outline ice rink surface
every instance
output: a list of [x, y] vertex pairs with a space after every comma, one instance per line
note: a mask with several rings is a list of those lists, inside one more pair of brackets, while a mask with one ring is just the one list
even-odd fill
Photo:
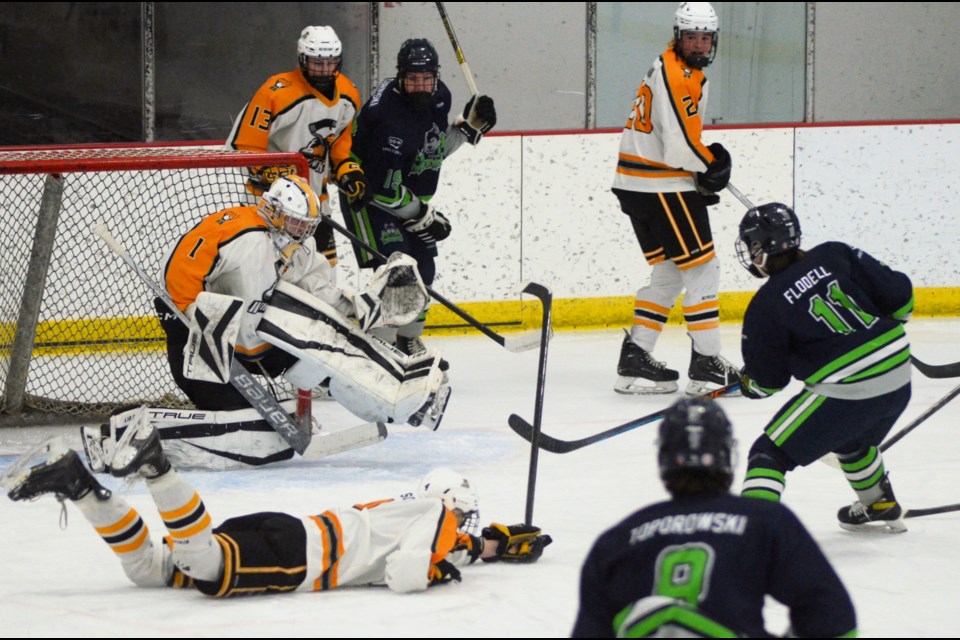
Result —
[[[60, 529], [60, 505], [50, 496], [25, 505], [0, 498], [0, 628], [5, 636], [133, 637], [150, 636], [314, 637], [521, 637], [569, 635], [578, 605], [577, 589], [581, 563], [597, 535], [636, 509], [666, 497], [655, 467], [655, 423], [568, 454], [540, 453], [533, 521], [556, 540], [535, 565], [480, 564], [464, 568], [462, 583], [433, 588], [422, 594], [397, 595], [384, 588], [351, 588], [332, 591], [214, 600], [193, 591], [137, 588], [127, 581], [115, 557], [75, 508], [68, 504], [68, 527]], [[538, 352], [511, 354], [483, 336], [429, 338], [449, 359], [453, 394], [441, 429], [435, 433], [394, 426], [383, 443], [318, 461], [295, 461], [251, 471], [183, 473], [201, 494], [215, 522], [254, 511], [279, 510], [298, 515], [320, 513], [328, 507], [375, 500], [410, 490], [422, 474], [439, 465], [454, 468], [471, 477], [481, 492], [481, 521], [510, 523], [523, 521], [530, 459], [530, 446], [507, 428], [507, 416], [517, 412], [532, 422]], [[862, 637], [953, 637], [960, 592], [960, 512], [907, 520], [909, 531], [901, 536], [842, 532], [834, 520], [837, 509], [855, 498], [839, 471], [818, 462], [788, 475], [784, 503], [798, 513], [833, 562], [853, 597]], [[621, 397], [612, 391], [622, 332], [558, 332], [550, 345], [543, 432], [565, 439], [581, 438], [666, 407], [676, 396]], [[929, 507], [960, 502], [960, 400], [932, 416], [884, 455], [896, 493], [905, 507]], [[763, 402], [734, 397], [720, 401], [733, 421], [741, 452], [733, 490], [739, 490], [749, 447], [773, 413], [800, 387], [795, 385]], [[908, 325], [915, 356], [934, 365], [960, 360], [960, 320], [923, 320]], [[77, 428], [0, 429], [0, 470], [46, 435], [61, 433], [78, 447]], [[960, 380], [929, 380], [914, 372], [913, 399], [894, 433], [946, 395]], [[689, 341], [681, 327], [669, 325], [654, 355], [681, 371], [681, 390], [689, 358]], [[142, 482], [129, 487], [111, 478], [101, 479], [141, 511], [156, 540], [164, 529]], [[314, 411], [327, 428], [342, 428], [358, 421], [334, 403], [316, 403]], [[739, 365], [739, 325], [723, 325], [725, 356]], [[765, 614], [768, 630], [781, 635], [788, 626], [785, 609], [771, 602]]]

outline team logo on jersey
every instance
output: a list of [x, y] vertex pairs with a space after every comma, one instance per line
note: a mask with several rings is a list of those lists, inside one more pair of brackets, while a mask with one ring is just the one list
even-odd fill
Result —
[[308, 124], [308, 129], [313, 137], [309, 143], [298, 151], [308, 159], [308, 163], [313, 171], [322, 174], [326, 174], [326, 163], [329, 150], [335, 138], [337, 121], [328, 117]]
[[270, 88], [271, 91], [274, 91], [288, 87], [292, 84], [284, 78], [279, 78]]
[[399, 150], [403, 144], [403, 140], [401, 138], [390, 136], [387, 141], [389, 146], [394, 149]]
[[432, 128], [425, 133], [423, 152], [426, 157], [435, 157], [443, 142], [443, 136], [440, 131], [437, 123], [433, 123]]
[[435, 122], [431, 129], [425, 133], [423, 148], [418, 154], [416, 159], [410, 172], [411, 175], [418, 175], [432, 170], [439, 171], [444, 157], [446, 134], [440, 131], [438, 126]]
[[398, 243], [403, 241], [403, 236], [400, 230], [395, 223], [389, 222], [382, 228], [380, 236], [380, 243], [384, 245], [394, 243]]

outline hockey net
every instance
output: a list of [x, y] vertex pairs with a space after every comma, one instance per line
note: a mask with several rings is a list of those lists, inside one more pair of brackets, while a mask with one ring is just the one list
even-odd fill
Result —
[[307, 175], [307, 165], [300, 155], [237, 152], [209, 148], [136, 145], [121, 148], [77, 147], [0, 149], [0, 213], [5, 231], [0, 252], [0, 383], [3, 389], [0, 424], [47, 424], [101, 420], [118, 406], [134, 403], [178, 407], [191, 406], [173, 382], [166, 357], [165, 336], [156, 318], [152, 294], [137, 276], [97, 239], [92, 227], [102, 221], [147, 273], [159, 276], [162, 259], [171, 243], [205, 216], [224, 208], [257, 202], [245, 187], [249, 166], [296, 165], [301, 175]]

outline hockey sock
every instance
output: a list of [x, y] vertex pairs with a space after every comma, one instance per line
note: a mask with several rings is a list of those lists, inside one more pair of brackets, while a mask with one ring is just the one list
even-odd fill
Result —
[[758, 467], [748, 469], [741, 492], [742, 497], [757, 498], [775, 502], [779, 502], [782, 494], [785, 489], [785, 474], [774, 469]]
[[147, 587], [158, 587], [164, 585], [170, 569], [164, 567], [162, 554], [154, 547], [148, 528], [137, 511], [121, 498], [113, 496], [106, 500], [100, 500], [91, 492], [74, 503], [103, 539], [111, 548], [120, 560], [126, 575], [137, 585]]
[[872, 504], [884, 496], [881, 483], [885, 475], [885, 470], [882, 457], [877, 447], [871, 446], [864, 451], [862, 449], [852, 454], [837, 454], [845, 477], [858, 496], [861, 503], [865, 505]]
[[217, 580], [222, 573], [223, 553], [219, 545], [213, 540], [211, 520], [198, 493], [173, 470], [163, 475], [146, 483], [173, 542], [172, 546], [174, 563], [186, 574], [196, 579], [207, 581]]

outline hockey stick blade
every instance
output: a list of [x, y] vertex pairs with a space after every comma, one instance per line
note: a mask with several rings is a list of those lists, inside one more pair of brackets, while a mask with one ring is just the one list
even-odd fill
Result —
[[312, 460], [324, 458], [332, 455], [375, 444], [386, 439], [388, 435], [387, 429], [383, 423], [375, 422], [370, 422], [335, 431], [322, 431], [314, 436], [312, 441], [303, 454], [303, 458]]
[[[538, 444], [541, 449], [554, 453], [560, 454], [567, 453], [588, 446], [663, 418], [669, 408], [667, 408], [582, 439], [565, 441], [540, 432]], [[507, 421], [513, 431], [529, 442], [533, 436], [533, 427], [518, 415], [512, 414]], [[735, 392], [740, 389], [740, 382], [722, 387], [697, 397], [700, 399], [711, 399]]]
[[[302, 428], [291, 419], [278, 402], [237, 360], [232, 359], [230, 371], [230, 383], [287, 443], [299, 454], [303, 454], [310, 442], [312, 435], [309, 428]], [[182, 310], [177, 307], [166, 290], [148, 274], [142, 268], [110, 233], [105, 224], [101, 222], [93, 226], [94, 233], [134, 272], [156, 297], [160, 298], [185, 326], [190, 326], [190, 320]]]
[[939, 379], [960, 377], [960, 362], [941, 365], [931, 365], [918, 360], [915, 356], [911, 356], [911, 360], [914, 367], [927, 378], [935, 379]]
[[903, 517], [906, 518], [911, 518], [920, 517], [958, 511], [960, 511], [960, 504], [954, 504], [937, 507], [918, 509], [908, 509]]

